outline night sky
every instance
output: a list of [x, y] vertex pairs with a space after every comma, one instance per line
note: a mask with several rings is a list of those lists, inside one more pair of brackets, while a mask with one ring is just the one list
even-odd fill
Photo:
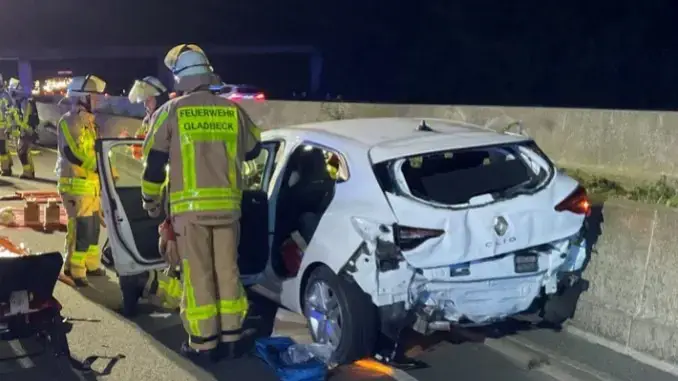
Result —
[[[170, 0], [105, 1], [101, 0], [2, 0], [0, 12], [0, 50], [7, 48], [114, 45], [158, 45], [170, 47], [181, 42], [238, 46], [255, 45], [313, 45], [322, 51], [325, 61], [321, 93], [343, 94], [343, 99], [382, 102], [527, 105], [661, 109], [678, 109], [678, 5], [672, 0], [628, 1], [548, 1], [518, 0], [339, 1], [201, 0], [187, 1], [181, 6]], [[210, 57], [217, 71], [228, 82], [261, 85], [273, 97], [284, 98], [309, 87], [308, 60], [305, 55], [286, 55]], [[34, 63], [35, 77], [55, 74], [56, 70], [70, 68], [77, 73], [94, 72], [106, 78], [112, 87], [127, 88], [135, 77], [157, 74], [157, 61], [121, 59], [114, 62], [106, 61]], [[4, 62], [0, 67], [7, 77], [15, 68]]]

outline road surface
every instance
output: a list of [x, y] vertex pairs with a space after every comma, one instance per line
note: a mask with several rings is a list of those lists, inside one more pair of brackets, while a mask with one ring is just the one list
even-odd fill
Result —
[[[533, 329], [517, 322], [509, 322], [492, 332], [485, 330], [476, 331], [460, 330], [424, 338], [411, 334], [403, 342], [409, 353], [425, 364], [426, 368], [410, 371], [405, 376], [424, 381], [480, 381], [484, 380], [521, 381], [635, 381], [639, 380], [666, 381], [678, 379], [626, 356], [592, 343], [570, 333]], [[277, 379], [269, 370], [254, 358], [220, 363], [209, 369], [201, 369], [176, 354], [184, 334], [177, 316], [149, 309], [137, 319], [129, 320], [119, 315], [120, 297], [114, 274], [105, 279], [97, 279], [90, 289], [77, 290], [61, 284], [57, 286], [56, 295], [65, 307], [65, 315], [73, 319], [74, 327], [69, 337], [75, 365], [88, 359], [95, 359], [92, 372], [73, 371], [57, 380], [160, 380], [165, 381], [254, 379], [264, 381]], [[54, 380], [49, 366], [54, 360], [44, 356], [14, 361], [0, 361], [0, 379], [33, 380]], [[44, 150], [35, 160], [37, 175], [42, 179], [35, 181], [0, 178], [0, 194], [20, 189], [54, 188], [55, 178], [53, 172], [56, 154]], [[24, 242], [35, 251], [61, 250], [64, 238], [63, 233], [46, 234], [28, 229], [5, 229], [0, 233], [20, 242]], [[293, 337], [301, 342], [309, 340], [303, 320], [288, 312], [277, 311], [274, 333]], [[253, 302], [257, 318], [248, 323], [261, 330], [270, 325], [276, 315], [276, 308], [258, 299]], [[371, 371], [354, 367], [340, 369], [331, 380], [389, 379], [379, 378]], [[36, 350], [31, 342], [0, 343], [0, 357], [5, 358]], [[121, 168], [121, 183], [138, 181], [138, 176], [132, 168]], [[1, 207], [18, 204], [14, 202], [2, 202]]]

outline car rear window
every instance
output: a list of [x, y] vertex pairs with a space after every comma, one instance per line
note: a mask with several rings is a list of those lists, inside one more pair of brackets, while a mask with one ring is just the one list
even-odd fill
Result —
[[245, 94], [255, 94], [261, 92], [259, 88], [249, 86], [245, 86], [243, 87], [239, 87], [237, 88], [237, 92]]
[[[398, 159], [385, 163], [380, 163], [375, 166], [375, 172], [384, 190], [396, 193], [405, 193], [423, 200], [441, 204], [455, 205], [466, 204], [475, 197], [483, 195], [491, 195], [493, 200], [505, 199], [537, 190], [552, 173], [553, 165], [533, 141], [525, 143], [493, 146], [450, 151], [442, 151]], [[536, 157], [542, 160], [532, 160]]]

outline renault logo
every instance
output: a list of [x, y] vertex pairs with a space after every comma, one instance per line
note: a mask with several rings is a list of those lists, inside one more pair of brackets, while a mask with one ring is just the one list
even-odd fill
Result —
[[494, 223], [494, 229], [495, 233], [499, 236], [502, 236], [507, 232], [508, 228], [508, 223], [504, 217], [499, 216], [495, 218]]

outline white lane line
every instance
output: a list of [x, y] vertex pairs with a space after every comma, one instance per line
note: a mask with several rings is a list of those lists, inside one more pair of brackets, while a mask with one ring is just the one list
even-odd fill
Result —
[[591, 343], [599, 345], [618, 353], [624, 354], [641, 363], [655, 368], [672, 375], [678, 377], [678, 366], [656, 358], [644, 353], [634, 350], [629, 347], [595, 335], [570, 325], [566, 325], [563, 330], [573, 335], [581, 338]]
[[13, 352], [18, 357], [17, 361], [22, 368], [27, 369], [32, 368], [36, 365], [31, 359], [27, 357], [22, 357], [27, 355], [27, 353], [19, 341], [14, 340], [9, 341], [9, 345]]
[[600, 381], [620, 381], [606, 373], [596, 370], [591, 367], [565, 357], [547, 349], [536, 345], [525, 340], [512, 336], [507, 336], [500, 339], [495, 339], [487, 338], [484, 342], [485, 346], [511, 360], [524, 369], [542, 373], [558, 381], [578, 381], [594, 379]]

